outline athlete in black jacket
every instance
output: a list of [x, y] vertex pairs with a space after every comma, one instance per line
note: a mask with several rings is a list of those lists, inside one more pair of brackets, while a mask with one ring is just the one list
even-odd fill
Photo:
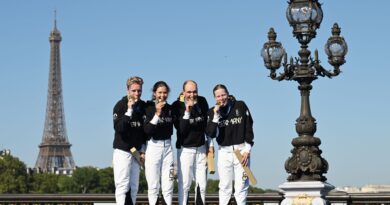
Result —
[[[248, 109], [246, 105], [243, 101], [237, 101], [230, 96], [224, 106], [219, 106], [217, 105], [209, 110], [208, 115], [209, 120], [206, 133], [211, 137], [215, 137], [219, 145], [224, 146], [238, 145], [239, 144], [246, 143], [253, 147], [253, 140], [254, 136], [253, 131], [253, 121]], [[219, 108], [218, 114], [215, 114], [216, 107], [220, 107]], [[217, 119], [217, 121], [213, 121], [213, 119]]]
[[158, 117], [158, 123], [154, 125], [153, 121], [156, 115], [156, 101], [155, 100], [151, 101], [147, 101], [145, 108], [146, 119], [144, 129], [146, 135], [148, 140], [152, 139], [157, 140], [170, 140], [173, 133], [173, 123], [172, 106], [165, 102], [161, 102], [164, 103], [164, 104], [160, 111], [161, 113]]
[[153, 87], [153, 95], [152, 100], [147, 103], [145, 111], [146, 113], [146, 119], [144, 129], [148, 139], [145, 155], [145, 174], [148, 186], [148, 198], [149, 204], [153, 205], [156, 204], [158, 197], [160, 185], [161, 184], [162, 193], [166, 204], [171, 205], [172, 203], [174, 172], [174, 164], [171, 141], [171, 136], [173, 132], [173, 117], [171, 107], [167, 102], [169, 91], [169, 86], [163, 81], [157, 81]]
[[[191, 80], [186, 80], [183, 85], [183, 90], [178, 100], [173, 103], [173, 110], [175, 117], [175, 127], [177, 131], [177, 140], [176, 144], [178, 155], [177, 153], [178, 169], [178, 193], [179, 205], [186, 205], [188, 200], [188, 194], [193, 180], [196, 179], [196, 193], [195, 198], [196, 204], [205, 204], [205, 195], [207, 180], [207, 166], [206, 153], [207, 149], [205, 137], [205, 131], [207, 123], [207, 118], [208, 104], [205, 98], [198, 95], [197, 83]], [[213, 147], [210, 152], [214, 152]]]
[[[174, 114], [178, 120], [175, 120], [175, 127], [177, 131], [177, 137], [176, 148], [180, 149], [182, 147], [197, 147], [201, 146], [205, 144], [205, 131], [207, 123], [208, 104], [205, 98], [201, 96], [197, 96], [195, 100], [196, 100], [196, 104], [190, 106], [183, 101], [179, 99], [172, 104]], [[187, 107], [190, 107], [188, 111], [186, 111]]]
[[[232, 182], [234, 179], [235, 193], [234, 193], [237, 204], [245, 205], [249, 186], [249, 182], [242, 166], [249, 165], [249, 154], [253, 144], [253, 140], [254, 136], [253, 131], [253, 121], [248, 108], [243, 101], [237, 101], [232, 97], [230, 97], [226, 86], [219, 84], [212, 90], [216, 101], [216, 105], [208, 111], [208, 123], [206, 131], [207, 134], [212, 137], [216, 137], [219, 145], [218, 158], [218, 170], [220, 179], [219, 186], [219, 196], [220, 204], [228, 204], [232, 193]], [[243, 157], [241, 162], [239, 162], [233, 151], [237, 149], [241, 151]]]
[[136, 77], [130, 77], [127, 82], [127, 95], [117, 102], [113, 110], [113, 119], [115, 134], [113, 145], [114, 150], [113, 157], [113, 164], [115, 187], [116, 187], [115, 192], [116, 201], [118, 205], [136, 204], [136, 197], [138, 190], [140, 168], [140, 164], [130, 152], [133, 147], [140, 151], [141, 155], [141, 160], [144, 160], [144, 153], [146, 138], [143, 129], [143, 124], [145, 116], [144, 109], [145, 102], [140, 99], [142, 92], [142, 86], [143, 82], [142, 78]]
[[113, 148], [118, 149], [129, 152], [132, 147], [134, 147], [138, 150], [145, 149], [146, 137], [144, 133], [143, 123], [144, 123], [145, 114], [144, 110], [145, 106], [145, 101], [139, 100], [132, 105], [132, 112], [130, 116], [126, 114], [128, 110], [128, 96], [124, 96], [120, 101], [118, 101], [114, 108], [114, 123], [115, 137], [113, 143]]

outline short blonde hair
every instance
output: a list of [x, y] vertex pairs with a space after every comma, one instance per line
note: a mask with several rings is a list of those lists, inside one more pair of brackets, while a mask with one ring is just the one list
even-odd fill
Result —
[[138, 84], [142, 86], [143, 84], [143, 79], [141, 77], [135, 76], [131, 76], [133, 77], [128, 78], [127, 83], [127, 88], [128, 88], [133, 84]]

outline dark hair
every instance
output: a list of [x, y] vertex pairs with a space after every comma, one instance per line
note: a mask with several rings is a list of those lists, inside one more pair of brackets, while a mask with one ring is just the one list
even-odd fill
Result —
[[155, 98], [154, 94], [157, 90], [159, 87], [166, 87], [169, 94], [170, 90], [170, 89], [167, 83], [163, 81], [159, 81], [155, 83], [152, 89], [153, 93], [152, 96], [152, 100], [155, 100]]
[[219, 89], [224, 89], [228, 96], [229, 94], [229, 92], [225, 85], [221, 84], [218, 84], [214, 87], [213, 92], [214, 97], [215, 95], [215, 91]]

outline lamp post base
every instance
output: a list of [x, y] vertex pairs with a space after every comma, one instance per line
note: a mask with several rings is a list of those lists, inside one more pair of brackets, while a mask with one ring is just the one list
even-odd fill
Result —
[[281, 205], [325, 205], [330, 204], [326, 202], [325, 196], [335, 187], [330, 184], [324, 182], [318, 181], [300, 181], [298, 182], [286, 182], [279, 186], [283, 193], [285, 198], [281, 203]]

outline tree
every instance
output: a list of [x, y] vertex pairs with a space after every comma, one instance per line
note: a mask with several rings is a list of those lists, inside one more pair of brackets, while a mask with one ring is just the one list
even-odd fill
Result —
[[219, 180], [216, 180], [208, 179], [207, 183], [206, 192], [207, 193], [218, 193], [219, 187], [218, 188], [219, 183]]
[[264, 193], [265, 191], [263, 189], [256, 187], [250, 185], [248, 189], [248, 192], [251, 193]]
[[0, 193], [27, 193], [28, 191], [28, 176], [26, 170], [26, 165], [17, 158], [14, 157], [10, 155], [3, 155], [1, 156], [0, 157]]
[[30, 192], [33, 193], [57, 193], [59, 190], [58, 184], [58, 180], [59, 176], [51, 173], [38, 173], [32, 175], [32, 180], [30, 181], [30, 185], [31, 189]]
[[97, 188], [99, 184], [99, 176], [97, 168], [91, 167], [82, 167], [80, 168], [76, 168], [72, 176], [73, 179], [77, 187], [77, 193], [95, 193], [97, 192]]
[[58, 179], [58, 187], [60, 192], [63, 193], [78, 193], [79, 190], [73, 178], [73, 177], [65, 175], [60, 175]]
[[[206, 192], [209, 193], [218, 193], [219, 189], [219, 180], [216, 180], [208, 179], [207, 183]], [[267, 192], [262, 189], [257, 187], [255, 187], [250, 185], [248, 189], [248, 192], [251, 193], [262, 193]], [[271, 190], [266, 190], [269, 191], [273, 191]]]
[[143, 169], [141, 169], [140, 173], [139, 182], [139, 186], [138, 193], [147, 193], [148, 187], [145, 175], [145, 170]]
[[99, 179], [99, 184], [96, 191], [98, 193], [114, 193], [115, 191], [114, 177], [113, 172], [113, 168], [109, 167], [108, 167], [98, 171]]

